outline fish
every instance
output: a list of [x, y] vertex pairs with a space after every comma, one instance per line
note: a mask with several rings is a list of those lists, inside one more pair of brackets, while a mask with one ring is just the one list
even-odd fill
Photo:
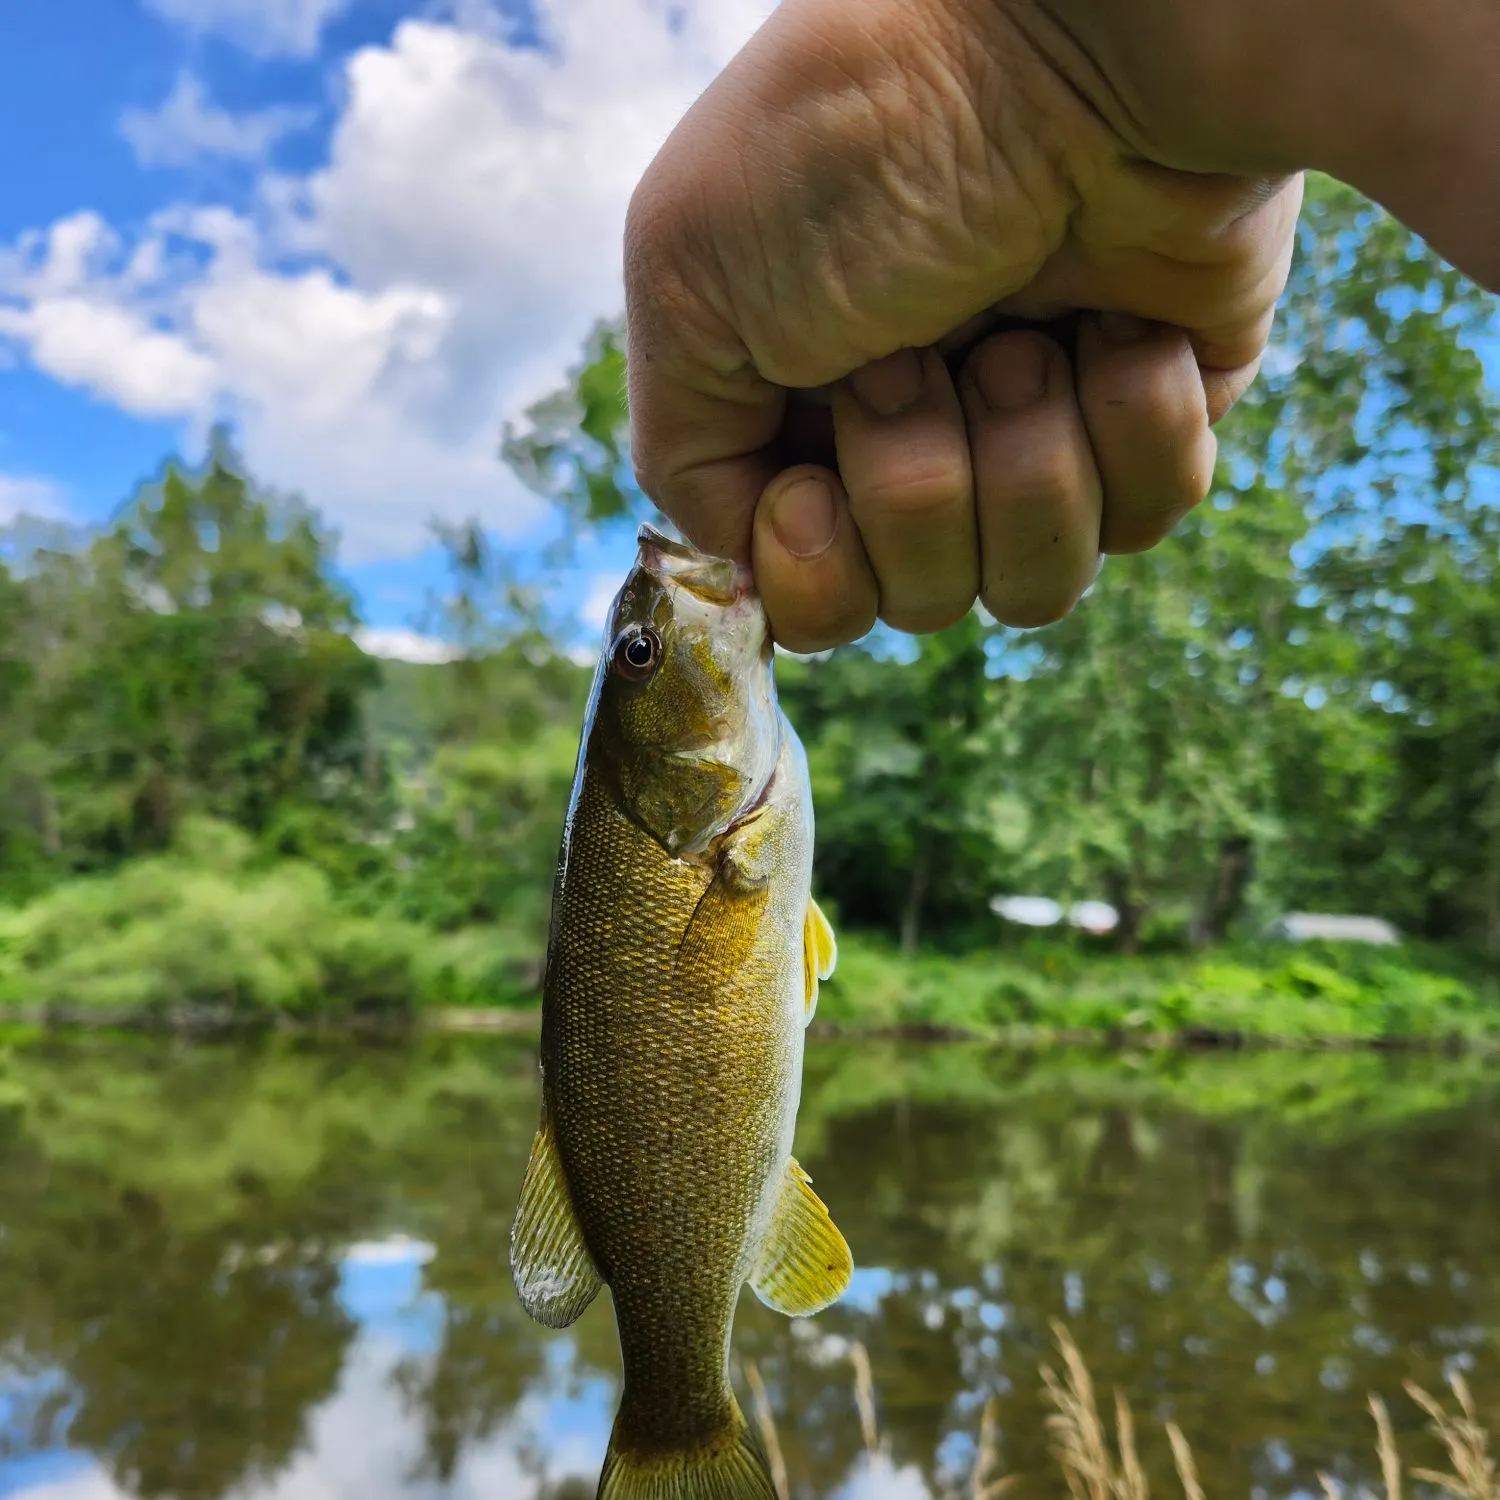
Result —
[[850, 1284], [851, 1251], [791, 1150], [801, 1088], [805, 1029], [838, 959], [835, 933], [811, 893], [814, 813], [805, 750], [776, 699], [772, 633], [747, 568], [696, 551], [648, 526], [640, 529], [636, 561], [613, 603], [589, 702], [557, 869], [542, 986], [542, 1111], [511, 1230], [511, 1273], [521, 1304], [545, 1327], [569, 1327], [608, 1284], [622, 1356], [623, 1386], [597, 1493], [601, 1500], [776, 1500], [767, 1460], [732, 1391], [728, 1354], [737, 1300], [747, 1282], [766, 1305], [797, 1318], [829, 1307]]

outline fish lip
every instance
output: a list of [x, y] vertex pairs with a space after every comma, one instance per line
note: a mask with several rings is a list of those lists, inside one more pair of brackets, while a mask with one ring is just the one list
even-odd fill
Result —
[[756, 597], [753, 575], [748, 567], [733, 560], [704, 553], [683, 542], [676, 541], [649, 524], [643, 524], [638, 531], [638, 565], [660, 578], [678, 584], [706, 602], [732, 607]]

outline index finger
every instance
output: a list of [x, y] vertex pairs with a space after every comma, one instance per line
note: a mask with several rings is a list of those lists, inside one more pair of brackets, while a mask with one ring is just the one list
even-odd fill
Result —
[[776, 440], [787, 406], [787, 392], [763, 378], [736, 339], [716, 339], [696, 326], [705, 320], [700, 310], [683, 307], [684, 297], [666, 294], [652, 257], [632, 246], [626, 271], [627, 371], [632, 460], [639, 486], [701, 550], [745, 563], [750, 558], [755, 508], [763, 491], [777, 471]]

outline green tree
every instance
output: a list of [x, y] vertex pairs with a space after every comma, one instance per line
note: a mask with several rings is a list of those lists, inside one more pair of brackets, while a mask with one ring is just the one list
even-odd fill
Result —
[[528, 408], [520, 425], [506, 424], [501, 451], [504, 460], [533, 491], [564, 508], [577, 521], [597, 525], [640, 513], [648, 507], [634, 480], [629, 457], [623, 320], [599, 321], [586, 341], [581, 361], [568, 372], [565, 385]]
[[85, 869], [169, 844], [184, 814], [204, 810], [264, 835], [294, 803], [335, 799], [370, 775], [360, 705], [378, 670], [349, 637], [355, 618], [351, 597], [332, 574], [330, 542], [308, 508], [258, 492], [221, 440], [201, 474], [171, 463], [159, 483], [144, 487], [82, 552], [37, 552], [19, 585], [27, 621], [19, 649], [28, 672], [19, 717], [28, 735], [27, 767], [45, 810], [31, 819], [67, 866]]
[[391, 880], [396, 904], [406, 914], [446, 929], [472, 923], [499, 923], [522, 930], [540, 952], [554, 867], [572, 776], [590, 673], [557, 650], [557, 631], [535, 590], [524, 585], [475, 523], [438, 531], [448, 561], [448, 587], [433, 605], [436, 626], [458, 651], [455, 659], [428, 674], [426, 714], [434, 727], [435, 747], [407, 778], [405, 818], [394, 849]]
[[[1160, 922], [1216, 942], [1245, 917], [1290, 903], [1379, 910], [1432, 935], [1500, 942], [1500, 722], [1493, 710], [1500, 617], [1495, 492], [1497, 409], [1474, 346], [1494, 333], [1494, 301], [1445, 265], [1400, 225], [1348, 188], [1314, 177], [1277, 333], [1261, 379], [1221, 429], [1221, 459], [1212, 498], [1151, 554], [1112, 558], [1086, 601], [1066, 622], [1029, 634], [963, 624], [950, 644], [919, 643], [911, 663], [855, 648], [802, 675], [783, 673], [819, 779], [820, 875], [858, 918], [912, 935], [973, 910], [978, 890], [1043, 882], [1065, 895], [1105, 894], [1120, 908], [1123, 947]], [[630, 480], [619, 325], [600, 325], [563, 390], [534, 407], [503, 450], [519, 474], [583, 525], [642, 517], [651, 509]], [[961, 710], [945, 681], [950, 655], [977, 673]], [[1003, 689], [985, 689], [977, 672], [987, 660]]]
[[991, 732], [995, 686], [986, 672], [986, 631], [976, 615], [949, 632], [925, 638], [900, 656], [878, 650], [884, 638], [813, 661], [782, 663], [782, 700], [808, 746], [818, 821], [816, 852], [818, 884], [845, 920], [894, 932], [910, 953], [931, 930], [950, 932], [983, 919], [996, 857], [994, 806], [997, 766]]
[[1493, 304], [1395, 223], [1345, 187], [1315, 179], [1266, 376], [1224, 427], [1215, 494], [1164, 546], [1139, 557], [1113, 559], [1077, 614], [1038, 636], [1031, 679], [1010, 699], [1017, 792], [1032, 813], [1029, 852], [1070, 889], [1098, 881], [1122, 912], [1121, 942], [1132, 945], [1148, 912], [1165, 904], [1190, 909], [1200, 937], [1220, 938], [1241, 907], [1251, 869], [1260, 866], [1262, 900], [1372, 907], [1437, 932], [1436, 892], [1462, 888], [1471, 907], [1485, 902], [1487, 832], [1456, 848], [1454, 829], [1489, 825], [1496, 738], [1482, 659], [1500, 627], [1492, 507], [1474, 503], [1474, 484], [1494, 452], [1495, 412], [1472, 341], [1492, 324]]

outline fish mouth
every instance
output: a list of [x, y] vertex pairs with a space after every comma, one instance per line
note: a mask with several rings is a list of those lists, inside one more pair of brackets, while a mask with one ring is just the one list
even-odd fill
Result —
[[674, 540], [650, 525], [641, 525], [638, 535], [638, 565], [662, 580], [684, 588], [704, 602], [730, 608], [755, 597], [754, 580], [749, 568], [727, 559], [703, 553], [682, 542]]
[[725, 831], [726, 836], [738, 832], [750, 823], [763, 812], [769, 804], [777, 779], [777, 769], [773, 768], [755, 798], [728, 826]]

